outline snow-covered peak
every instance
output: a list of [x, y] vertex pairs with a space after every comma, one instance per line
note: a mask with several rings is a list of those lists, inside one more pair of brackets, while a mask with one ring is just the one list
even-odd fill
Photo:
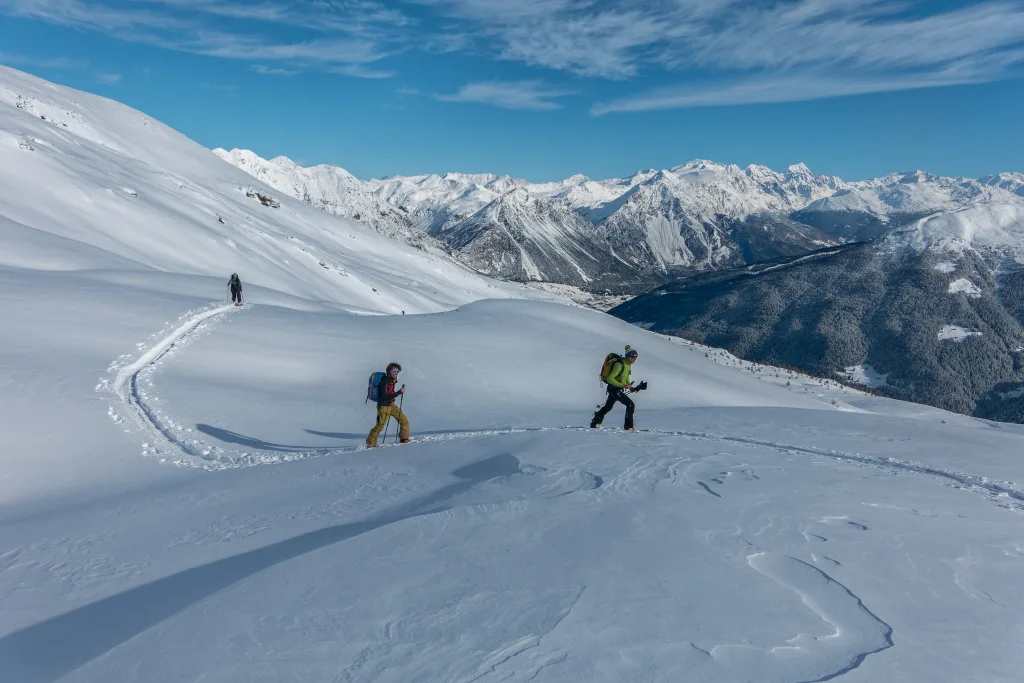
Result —
[[526, 188], [516, 187], [502, 194], [497, 201], [509, 204], [528, 204], [531, 200], [531, 194]]
[[1024, 173], [1010, 172], [1004, 172], [983, 177], [977, 181], [983, 185], [996, 187], [1024, 197]]
[[911, 249], [915, 251], [934, 250], [956, 254], [969, 250], [979, 253], [982, 257], [1000, 260], [1008, 258], [1024, 265], [1024, 204], [1017, 202], [983, 202], [958, 210], [943, 212], [921, 219], [913, 224], [892, 232], [884, 239], [883, 246], [892, 250]]
[[917, 170], [903, 174], [899, 181], [902, 184], [933, 183], [940, 180], [940, 177], [926, 171], [918, 170]]
[[674, 167], [670, 169], [672, 173], [680, 174], [691, 173], [697, 173], [703, 171], [725, 172], [734, 169], [739, 169], [734, 165], [721, 164], [710, 160], [700, 159], [695, 159]]
[[294, 170], [300, 167], [298, 164], [288, 157], [283, 155], [280, 155], [270, 160], [270, 163], [288, 170]]
[[465, 184], [469, 184], [485, 186], [499, 178], [496, 175], [487, 173], [481, 174], [467, 174], [454, 172], [445, 173], [441, 178], [454, 183]]
[[923, 171], [896, 173], [868, 181], [847, 184], [843, 189], [810, 204], [806, 210], [818, 212], [836, 212], [841, 214], [864, 213], [885, 222], [904, 220], [907, 216], [914, 218], [942, 211], [950, 211], [981, 202], [999, 202], [1019, 200], [1012, 192], [1013, 182], [1001, 184], [961, 178], [945, 178]]
[[771, 180], [778, 180], [786, 177], [776, 172], [772, 169], [766, 166], [754, 164], [750, 164], [744, 170], [745, 174], [750, 177], [760, 181]]

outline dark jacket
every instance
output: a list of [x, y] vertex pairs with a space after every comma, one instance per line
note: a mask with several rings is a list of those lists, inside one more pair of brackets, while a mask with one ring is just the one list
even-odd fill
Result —
[[239, 278], [234, 277], [229, 279], [228, 285], [232, 290], [237, 288], [240, 292], [242, 289], [242, 285]]
[[396, 398], [400, 395], [396, 388], [397, 381], [393, 379], [389, 375], [385, 374], [378, 384], [377, 401], [378, 407], [393, 406]]

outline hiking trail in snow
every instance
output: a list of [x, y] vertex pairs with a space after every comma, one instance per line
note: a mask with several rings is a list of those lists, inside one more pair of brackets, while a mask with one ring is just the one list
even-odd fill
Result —
[[[168, 418], [161, 418], [158, 412], [147, 403], [147, 396], [139, 387], [140, 374], [151, 372], [172, 349], [185, 343], [209, 320], [242, 308], [230, 303], [192, 313], [187, 313], [180, 325], [153, 345], [134, 361], [123, 365], [116, 361], [109, 368], [118, 371], [112, 385], [108, 379], [102, 380], [96, 390], [111, 390], [118, 396], [120, 405], [144, 431], [149, 432], [152, 438], [142, 444], [144, 455], [153, 454], [163, 455], [177, 450], [189, 456], [203, 457], [204, 453], [202, 446], [180, 435], [181, 427]], [[112, 404], [107, 412], [115, 422], [119, 423], [123, 420]]]
[[[228, 304], [187, 313], [180, 325], [161, 338], [133, 362], [121, 364], [125, 354], [110, 366], [111, 371], [117, 370], [115, 381], [103, 380], [97, 388], [111, 390], [119, 397], [119, 403], [152, 438], [142, 444], [144, 455], [154, 455], [178, 465], [212, 470], [280, 463], [322, 456], [352, 453], [365, 450], [365, 446], [298, 448], [278, 447], [271, 453], [226, 449], [192, 436], [194, 430], [176, 422], [162, 411], [151, 406], [149, 401], [159, 401], [139, 388], [139, 380], [154, 372], [169, 352], [188, 343], [212, 320], [236, 310], [248, 309], [250, 305], [239, 307]], [[668, 430], [640, 430], [634, 433], [620, 433], [621, 438], [635, 439], [648, 435], [683, 438], [698, 441], [710, 440], [761, 447], [785, 453], [809, 455], [883, 469], [891, 472], [924, 475], [938, 479], [947, 485], [984, 495], [1001, 507], [1024, 511], [1024, 489], [1013, 482], [997, 481], [984, 476], [935, 468], [926, 464], [889, 457], [864, 455], [712, 433]], [[572, 431], [591, 433], [589, 428], [573, 426], [555, 427], [515, 427], [430, 434], [416, 438], [414, 442], [431, 442], [535, 432]], [[112, 405], [107, 413], [118, 423], [123, 420]], [[205, 425], [197, 425], [198, 431], [206, 433]], [[381, 448], [394, 447], [385, 443]], [[708, 493], [717, 494], [705, 486]]]

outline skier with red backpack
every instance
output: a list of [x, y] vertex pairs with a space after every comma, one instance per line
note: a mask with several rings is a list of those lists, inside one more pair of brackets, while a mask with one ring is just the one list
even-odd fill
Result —
[[638, 352], [627, 344], [624, 355], [620, 356], [615, 353], [609, 353], [606, 357], [601, 371], [600, 380], [607, 384], [607, 402], [594, 415], [590, 425], [591, 428], [599, 428], [605, 417], [613, 408], [616, 402], [622, 403], [626, 408], [624, 429], [628, 431], [634, 431], [634, 419], [635, 403], [627, 396], [627, 392], [633, 393], [647, 389], [647, 382], [642, 382], [634, 387], [630, 376], [631, 368], [638, 358]]
[[399, 438], [401, 443], [409, 443], [410, 439], [409, 423], [400, 406], [395, 406], [395, 400], [400, 397], [404, 398], [405, 384], [396, 390], [398, 376], [402, 369], [399, 363], [391, 362], [384, 373], [376, 372], [371, 375], [368, 388], [367, 401], [375, 401], [377, 405], [377, 421], [366, 440], [367, 447], [373, 448], [377, 447], [377, 439], [384, 430], [393, 416], [399, 423]]

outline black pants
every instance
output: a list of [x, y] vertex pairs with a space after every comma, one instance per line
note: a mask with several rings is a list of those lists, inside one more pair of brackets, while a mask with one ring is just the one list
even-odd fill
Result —
[[591, 427], [596, 427], [600, 425], [605, 417], [612, 409], [617, 401], [621, 403], [626, 407], [624, 429], [632, 429], [634, 425], [633, 419], [635, 408], [635, 404], [626, 394], [625, 389], [608, 385], [607, 390], [608, 398], [604, 406], [596, 412], [592, 421]]
[[232, 287], [231, 290], [232, 302], [242, 303], [241, 287]]

